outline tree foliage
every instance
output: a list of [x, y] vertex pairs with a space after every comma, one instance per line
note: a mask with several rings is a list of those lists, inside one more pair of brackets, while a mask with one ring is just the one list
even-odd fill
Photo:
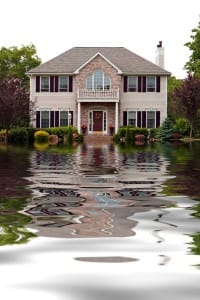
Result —
[[18, 126], [28, 126], [29, 122], [29, 112], [33, 110], [33, 103], [29, 103], [29, 93], [27, 89], [22, 85], [22, 80], [14, 78], [9, 79], [1, 79], [0, 82], [0, 126], [8, 131], [11, 127]]
[[8, 48], [2, 47], [0, 50], [0, 79], [13, 77], [21, 79], [23, 84], [27, 86], [28, 86], [29, 82], [29, 78], [26, 74], [27, 71], [39, 65], [41, 62], [40, 58], [38, 57], [36, 53], [36, 49], [34, 45], [30, 43], [30, 45], [19, 48], [15, 46]]
[[175, 89], [180, 87], [182, 83], [183, 80], [182, 79], [178, 79], [174, 76], [169, 76], [168, 79], [168, 115], [171, 119], [175, 120], [175, 119], [180, 117], [179, 113], [179, 109], [174, 109], [173, 100], [171, 96]]
[[192, 73], [196, 75], [196, 76], [200, 76], [200, 20], [197, 27], [197, 28], [192, 29], [191, 41], [186, 43], [185, 44], [186, 48], [187, 46], [191, 52], [191, 54], [189, 58], [189, 60], [185, 65], [186, 70], [190, 73]]
[[180, 87], [175, 88], [174, 92], [171, 95], [172, 103], [172, 107], [174, 107], [174, 109], [178, 109], [180, 114], [187, 119], [190, 123], [190, 139], [192, 136], [193, 126], [198, 114], [198, 110], [200, 109], [200, 78], [195, 76], [195, 75], [188, 74], [188, 75], [182, 83]]
[[157, 134], [157, 138], [167, 141], [167, 140], [171, 140], [173, 136], [174, 129], [173, 128], [173, 124], [172, 120], [168, 117], [167, 117], [162, 124], [159, 129]]

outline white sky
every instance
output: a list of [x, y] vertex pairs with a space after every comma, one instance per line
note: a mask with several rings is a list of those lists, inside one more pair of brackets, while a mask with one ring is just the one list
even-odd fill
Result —
[[162, 40], [165, 51], [165, 69], [169, 71], [178, 78], [184, 78], [186, 73], [183, 69], [184, 65], [189, 58], [189, 49], [183, 45], [190, 40], [192, 29], [197, 27], [200, 16], [200, 0], [99, 0], [8, 0], [1, 0], [0, 7], [0, 47], [20, 46], [32, 43], [36, 46], [38, 56], [45, 62], [50, 59], [75, 46], [122, 46], [155, 63], [155, 51], [158, 41]]

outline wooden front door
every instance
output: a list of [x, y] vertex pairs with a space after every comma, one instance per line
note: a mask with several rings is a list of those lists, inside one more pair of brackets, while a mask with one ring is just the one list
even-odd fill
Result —
[[103, 129], [103, 111], [93, 111], [93, 131], [102, 131]]

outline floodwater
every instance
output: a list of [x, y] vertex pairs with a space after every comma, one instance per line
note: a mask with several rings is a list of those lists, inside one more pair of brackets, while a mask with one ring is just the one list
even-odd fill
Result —
[[189, 144], [158, 143], [138, 146], [118, 146], [111, 144], [85, 144], [72, 147], [61, 146], [39, 147], [32, 149], [0, 145], [0, 289], [4, 300], [17, 299], [23, 300], [30, 299], [83, 300], [149, 300], [153, 299], [172, 300], [198, 300], [200, 292], [200, 142]]

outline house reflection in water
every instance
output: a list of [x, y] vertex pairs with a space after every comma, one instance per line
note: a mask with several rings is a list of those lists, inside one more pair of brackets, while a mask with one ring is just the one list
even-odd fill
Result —
[[27, 226], [38, 230], [38, 235], [45, 236], [73, 238], [96, 237], [118, 237], [135, 235], [134, 228], [137, 223], [132, 216], [138, 212], [146, 211], [156, 207], [162, 207], [169, 204], [158, 196], [162, 190], [161, 183], [167, 179], [166, 172], [167, 163], [163, 157], [158, 153], [152, 150], [146, 151], [136, 150], [130, 154], [123, 154], [119, 152], [118, 148], [111, 144], [99, 145], [92, 145], [83, 145], [78, 148], [76, 153], [70, 154], [46, 152], [33, 152], [31, 159], [32, 166], [31, 171], [32, 175], [29, 179], [31, 188], [33, 192], [33, 196], [28, 206], [25, 208], [24, 213], [32, 217], [32, 223]]

